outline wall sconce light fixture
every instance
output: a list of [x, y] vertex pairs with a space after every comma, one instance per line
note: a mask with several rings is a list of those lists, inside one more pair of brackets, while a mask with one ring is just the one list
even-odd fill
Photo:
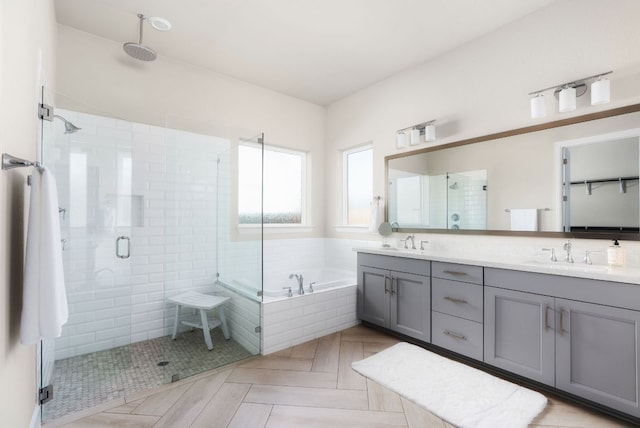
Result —
[[541, 118], [546, 116], [546, 110], [545, 99], [544, 94], [538, 93], [530, 99], [531, 117], [534, 118]]
[[399, 149], [407, 146], [407, 135], [409, 138], [409, 142], [412, 146], [420, 144], [422, 142], [431, 142], [436, 140], [436, 131], [435, 120], [431, 121], [425, 122], [408, 127], [397, 131], [396, 136], [396, 147]]
[[543, 92], [554, 90], [554, 94], [558, 99], [558, 111], [562, 113], [576, 110], [576, 98], [585, 94], [588, 88], [586, 82], [595, 79], [591, 86], [591, 104], [594, 105], [604, 104], [610, 102], [610, 82], [605, 76], [613, 72], [609, 71], [595, 75], [543, 89], [529, 93], [530, 98], [531, 118], [540, 118], [546, 116], [546, 109]]
[[407, 140], [405, 131], [398, 131], [396, 135], [396, 145], [398, 149], [406, 147]]

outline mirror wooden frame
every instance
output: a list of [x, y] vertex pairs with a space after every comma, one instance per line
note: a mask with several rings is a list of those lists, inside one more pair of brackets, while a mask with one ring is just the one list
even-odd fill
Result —
[[[388, 173], [389, 161], [395, 159], [451, 148], [473, 144], [560, 127], [638, 112], [640, 111], [640, 104], [631, 105], [550, 122], [505, 131], [467, 139], [427, 148], [385, 156], [385, 184], [389, 181]], [[487, 230], [440, 229], [410, 228], [394, 227], [393, 232], [414, 233], [425, 233], [467, 235], [489, 235], [535, 237], [549, 237], [558, 238], [624, 240], [640, 241], [640, 234], [636, 234], [609, 232], [571, 232], [531, 231]], [[388, 201], [389, 188], [385, 185], [385, 194]], [[386, 209], [385, 218], [388, 222], [388, 213]]]

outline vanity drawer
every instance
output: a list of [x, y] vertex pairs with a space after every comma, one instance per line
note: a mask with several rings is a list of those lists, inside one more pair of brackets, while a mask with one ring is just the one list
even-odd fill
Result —
[[483, 327], [481, 323], [475, 322], [436, 312], [432, 312], [432, 343], [436, 345], [481, 361], [483, 358]]
[[439, 278], [476, 284], [483, 284], [483, 267], [477, 266], [439, 262], [432, 262], [432, 276]]
[[390, 256], [386, 256], [364, 253], [358, 253], [358, 265], [373, 267], [401, 272], [411, 273], [416, 275], [429, 276], [431, 271], [430, 268], [431, 262], [427, 260]]
[[478, 322], [482, 322], [483, 318], [483, 287], [478, 285], [436, 278], [432, 278], [432, 310]]

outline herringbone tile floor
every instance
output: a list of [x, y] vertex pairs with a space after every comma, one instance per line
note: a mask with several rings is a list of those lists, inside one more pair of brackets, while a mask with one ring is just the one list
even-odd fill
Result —
[[[44, 428], [161, 427], [181, 428], [186, 427], [239, 427], [243, 428], [266, 427], [367, 427], [424, 427], [451, 428], [452, 426], [398, 395], [359, 375], [350, 368], [351, 362], [362, 359], [395, 344], [398, 340], [363, 326], [358, 326], [267, 356], [256, 358], [167, 385], [48, 423]], [[555, 398], [550, 397], [548, 406], [530, 427], [545, 428], [607, 428], [628, 426], [616, 420]]]

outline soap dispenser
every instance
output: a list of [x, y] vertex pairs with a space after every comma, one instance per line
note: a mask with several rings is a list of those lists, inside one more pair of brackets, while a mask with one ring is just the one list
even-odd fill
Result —
[[625, 258], [624, 248], [620, 246], [617, 238], [612, 245], [608, 247], [607, 251], [608, 263], [611, 266], [624, 266]]

